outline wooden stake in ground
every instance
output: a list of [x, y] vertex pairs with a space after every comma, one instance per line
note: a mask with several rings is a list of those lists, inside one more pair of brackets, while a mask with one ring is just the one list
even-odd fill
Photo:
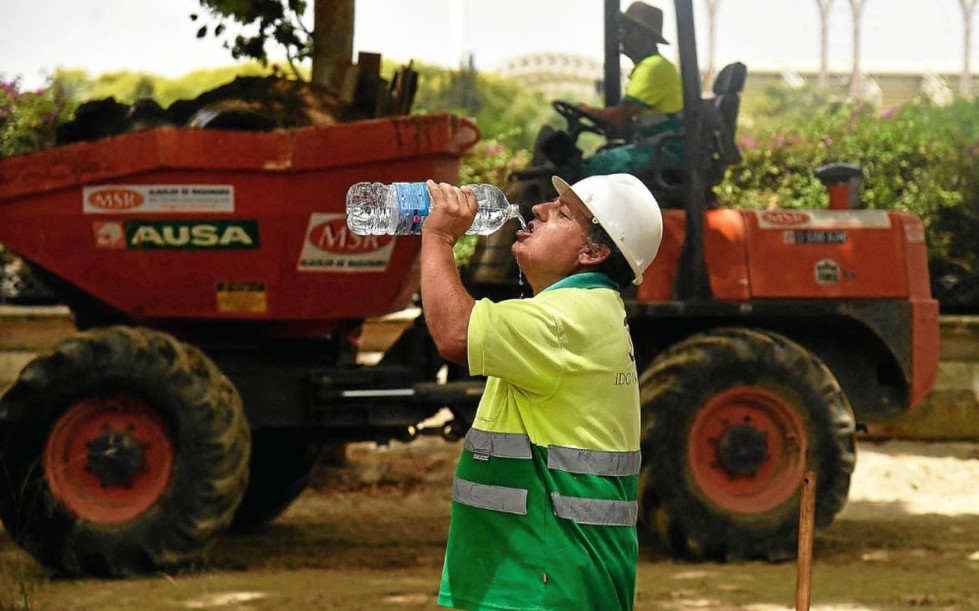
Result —
[[803, 478], [800, 505], [800, 510], [797, 563], [796, 611], [810, 611], [812, 553], [814, 533], [815, 498], [816, 475], [814, 471], [806, 471]]

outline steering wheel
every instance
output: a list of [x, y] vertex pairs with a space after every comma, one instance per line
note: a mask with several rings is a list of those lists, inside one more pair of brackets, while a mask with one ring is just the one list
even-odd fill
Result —
[[606, 130], [602, 120], [598, 116], [583, 110], [569, 102], [560, 100], [556, 100], [551, 103], [554, 108], [568, 122], [568, 132], [575, 140], [579, 134], [583, 132], [591, 132], [602, 136], [606, 136]]

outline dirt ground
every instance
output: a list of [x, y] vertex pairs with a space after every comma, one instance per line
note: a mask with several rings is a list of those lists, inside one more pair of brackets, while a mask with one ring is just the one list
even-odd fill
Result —
[[[433, 610], [448, 521], [449, 485], [459, 445], [427, 437], [411, 444], [377, 448], [369, 444], [350, 445], [345, 468], [321, 468], [315, 483], [283, 516], [257, 533], [224, 537], [215, 549], [210, 567], [194, 572], [113, 581], [56, 579], [50, 576], [0, 531], [0, 610], [83, 611], [213, 609], [221, 611], [266, 610]], [[849, 503], [832, 526], [816, 534], [812, 575], [812, 609], [822, 611], [964, 610], [979, 608], [979, 443], [861, 442]], [[640, 559], [637, 610], [724, 610], [775, 611], [795, 608], [797, 563], [695, 564], [679, 563], [645, 548]]]

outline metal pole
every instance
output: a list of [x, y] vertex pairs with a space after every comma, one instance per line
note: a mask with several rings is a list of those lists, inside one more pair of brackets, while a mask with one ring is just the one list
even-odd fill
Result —
[[704, 242], [704, 214], [707, 198], [704, 174], [707, 164], [707, 143], [704, 138], [701, 90], [701, 77], [698, 64], [692, 0], [675, 0], [680, 67], [684, 104], [683, 114], [684, 172], [684, 192], [686, 219], [686, 237], [682, 247], [673, 289], [673, 297], [677, 300], [710, 300], [713, 296], [705, 261]]
[[619, 40], [618, 17], [620, 10], [619, 0], [604, 0], [604, 28], [605, 32], [604, 43], [604, 72], [605, 76], [603, 84], [604, 102], [606, 107], [617, 105], [621, 99], [620, 44]]
[[803, 478], [801, 495], [798, 542], [797, 567], [796, 611], [809, 611], [811, 598], [811, 573], [814, 532], [816, 474], [812, 471], [806, 471]]

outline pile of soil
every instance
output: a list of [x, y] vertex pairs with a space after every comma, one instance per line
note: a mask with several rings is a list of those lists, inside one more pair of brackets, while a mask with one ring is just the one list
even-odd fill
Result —
[[329, 125], [352, 119], [349, 108], [338, 100], [335, 95], [326, 89], [304, 81], [270, 76], [266, 77], [239, 77], [230, 83], [208, 91], [193, 99], [176, 101], [165, 109], [153, 100], [143, 99], [131, 105], [121, 103], [112, 98], [87, 102], [79, 107], [72, 120], [58, 127], [56, 145], [95, 140], [132, 131], [167, 126], [263, 131], [318, 125]]
[[238, 77], [232, 82], [206, 92], [194, 99], [175, 102], [166, 110], [176, 124], [189, 124], [203, 109], [218, 106], [228, 106], [273, 119], [278, 127], [289, 128], [317, 125], [330, 125], [346, 119], [344, 105], [328, 90], [308, 82], [271, 76], [273, 77]]

